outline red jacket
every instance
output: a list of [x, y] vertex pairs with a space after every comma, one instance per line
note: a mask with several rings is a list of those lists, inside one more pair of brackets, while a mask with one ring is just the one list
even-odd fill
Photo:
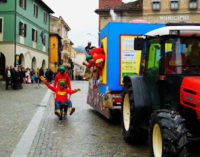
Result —
[[54, 87], [56, 87], [56, 84], [59, 89], [60, 87], [60, 81], [65, 81], [65, 88], [67, 88], [71, 89], [70, 77], [69, 76], [66, 72], [62, 75], [61, 76], [60, 71], [56, 76], [54, 82]]
[[46, 86], [56, 93], [56, 100], [61, 101], [67, 101], [68, 99], [67, 93], [68, 94], [72, 94], [76, 92], [75, 90], [67, 89], [66, 88], [62, 90], [60, 88], [56, 88], [52, 86], [47, 82], [45, 82]]

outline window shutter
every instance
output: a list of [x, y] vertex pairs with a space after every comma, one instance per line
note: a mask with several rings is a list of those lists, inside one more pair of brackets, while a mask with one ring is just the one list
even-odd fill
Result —
[[32, 29], [32, 41], [34, 41], [34, 29]]
[[36, 6], [36, 17], [38, 17], [38, 6]]
[[22, 7], [22, 6], [21, 3], [22, 5], [21, 1], [23, 0], [19, 0], [19, 6]]
[[27, 28], [26, 24], [24, 24], [24, 37], [26, 37], [26, 34]]
[[26, 0], [24, 0], [24, 7], [26, 10]]
[[19, 23], [19, 35], [21, 35], [21, 27], [22, 23], [20, 21]]
[[0, 33], [2, 33], [2, 19], [0, 19]]
[[35, 29], [36, 35], [36, 43], [37, 41], [37, 31]]

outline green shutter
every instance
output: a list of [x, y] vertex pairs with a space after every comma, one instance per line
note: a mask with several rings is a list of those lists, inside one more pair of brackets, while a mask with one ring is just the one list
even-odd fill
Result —
[[24, 37], [26, 37], [26, 34], [27, 28], [26, 24], [24, 24]]
[[32, 29], [32, 41], [34, 41], [34, 29]]
[[19, 35], [21, 35], [21, 24], [23, 23], [19, 22]]
[[19, 6], [22, 7], [22, 6], [21, 3], [22, 5], [21, 1], [23, 0], [19, 0]]
[[36, 43], [37, 41], [37, 30], [36, 32]]
[[0, 19], [0, 33], [2, 33], [2, 19]]
[[25, 5], [24, 3], [25, 6], [24, 7], [26, 10], [26, 0], [24, 0]]

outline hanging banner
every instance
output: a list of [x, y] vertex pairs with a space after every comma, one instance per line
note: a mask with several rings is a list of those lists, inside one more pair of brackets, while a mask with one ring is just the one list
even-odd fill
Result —
[[123, 85], [123, 77], [126, 75], [130, 75], [135, 73], [139, 73], [139, 70], [141, 58], [141, 51], [138, 51], [134, 50], [134, 39], [138, 36], [130, 35], [120, 35], [120, 85]]

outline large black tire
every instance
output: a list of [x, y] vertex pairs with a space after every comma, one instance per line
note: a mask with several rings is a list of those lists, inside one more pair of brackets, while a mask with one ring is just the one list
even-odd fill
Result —
[[125, 83], [122, 94], [122, 107], [121, 112], [123, 133], [124, 139], [127, 143], [144, 143], [148, 138], [148, 131], [143, 129], [140, 127], [141, 123], [140, 119], [136, 117], [135, 112], [136, 112], [135, 107], [133, 91], [131, 83], [127, 83], [129, 82]]
[[181, 117], [179, 113], [175, 111], [167, 110], [156, 110], [156, 111], [152, 113], [151, 118], [150, 127], [150, 131], [151, 139], [150, 137], [151, 143], [151, 152], [152, 156], [157, 157], [188, 157], [189, 155], [187, 149], [188, 138], [187, 135], [188, 131], [186, 128], [185, 123], [185, 119]]

